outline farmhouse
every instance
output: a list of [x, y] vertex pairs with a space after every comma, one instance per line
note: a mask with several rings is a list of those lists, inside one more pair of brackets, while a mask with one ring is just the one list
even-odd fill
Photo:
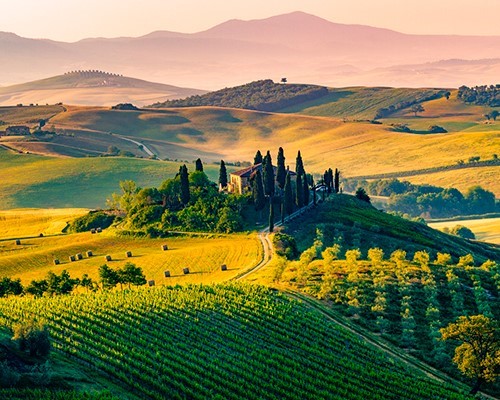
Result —
[[27, 126], [8, 126], [5, 131], [5, 135], [17, 136], [18, 135], [30, 135], [30, 128]]
[[[234, 193], [243, 194], [248, 192], [252, 190], [252, 182], [255, 175], [259, 170], [262, 174], [262, 165], [263, 164], [259, 163], [235, 172], [231, 173], [229, 178], [228, 187], [227, 189], [229, 193]], [[288, 170], [292, 181], [296, 181], [296, 173], [292, 171]], [[273, 166], [274, 171], [274, 175], [276, 178], [277, 167]]]

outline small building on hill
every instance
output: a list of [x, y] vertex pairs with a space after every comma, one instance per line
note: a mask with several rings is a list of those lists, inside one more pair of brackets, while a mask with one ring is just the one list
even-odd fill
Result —
[[[251, 191], [253, 179], [258, 170], [262, 173], [262, 165], [263, 164], [259, 163], [234, 172], [230, 173], [228, 185], [227, 189], [229, 193], [243, 194]], [[292, 181], [296, 181], [296, 173], [289, 170], [290, 176]], [[274, 175], [276, 178], [277, 167], [273, 166], [274, 171]]]
[[29, 135], [30, 135], [30, 128], [27, 126], [8, 126], [5, 131], [5, 135], [10, 136]]

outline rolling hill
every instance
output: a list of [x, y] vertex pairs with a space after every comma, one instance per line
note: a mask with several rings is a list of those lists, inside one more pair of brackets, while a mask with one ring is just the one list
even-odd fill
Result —
[[500, 66], [500, 36], [410, 35], [368, 26], [338, 24], [300, 11], [264, 19], [247, 21], [231, 20], [202, 32], [187, 34], [165, 31], [159, 31], [137, 38], [89, 38], [73, 43], [23, 38], [11, 33], [0, 33], [0, 54], [3, 54], [1, 86], [63, 73], [69, 70], [95, 68], [112, 71], [119, 71], [126, 75], [189, 87], [196, 87], [213, 90], [269, 77], [276, 79], [286, 76], [290, 82], [308, 82], [328, 86], [410, 86], [414, 87], [474, 85], [496, 80]]
[[44, 79], [11, 86], [0, 87], [0, 106], [4, 106], [20, 104], [49, 104], [60, 103], [80, 105], [107, 106], [114, 105], [118, 103], [131, 103], [140, 106], [157, 102], [205, 93], [205, 91], [194, 89], [182, 88], [170, 85], [150, 82], [101, 71], [73, 71], [65, 74]]

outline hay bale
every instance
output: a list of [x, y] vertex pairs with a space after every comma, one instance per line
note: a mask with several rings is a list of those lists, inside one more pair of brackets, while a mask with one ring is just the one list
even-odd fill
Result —
[[86, 252], [87, 257], [92, 257], [93, 256], [93, 252], [89, 250]]
[[96, 229], [92, 228], [90, 232], [92, 233], [90, 234], [95, 234], [96, 233]]
[[169, 270], [165, 271], [164, 270], [164, 274], [165, 278], [169, 278], [171, 275]]
[[70, 262], [74, 262], [75, 260], [75, 256], [71, 255], [70, 257], [69, 255], [69, 260]]
[[20, 239], [16, 239], [15, 244], [17, 245], [21, 245], [21, 240]]
[[131, 256], [132, 258], [132, 252], [131, 251], [127, 251], [126, 253], [126, 257], [130, 258]]
[[183, 271], [184, 274], [189, 274], [190, 273], [189, 268], [184, 268]]
[[163, 251], [164, 251], [168, 250], [168, 246], [165, 244], [164, 243], [161, 247]]
[[149, 279], [148, 284], [150, 287], [155, 286], [155, 281], [154, 280], [150, 280]]
[[102, 230], [99, 226], [96, 230], [97, 233], [101, 233], [102, 231]]
[[41, 233], [40, 232], [39, 237], [44, 237], [44, 235], [45, 234]]
[[58, 259], [54, 259], [53, 261], [54, 265], [59, 265], [60, 264], [60, 260]]
[[227, 265], [226, 264], [222, 264], [221, 267], [221, 271], [227, 271]]
[[78, 260], [82, 260], [83, 259], [83, 255], [81, 253], [77, 253], [76, 255], [76, 259]]
[[112, 257], [110, 255], [106, 255], [105, 258], [107, 262], [112, 261]]

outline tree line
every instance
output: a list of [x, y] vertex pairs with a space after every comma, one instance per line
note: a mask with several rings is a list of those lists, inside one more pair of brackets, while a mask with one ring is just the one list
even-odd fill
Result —
[[[457, 98], [466, 103], [472, 104], [485, 105], [492, 107], [500, 107], [500, 84], [492, 85], [484, 85], [480, 86], [470, 87], [464, 85], [460, 87], [459, 86]], [[493, 110], [496, 111], [495, 116], [495, 120], [498, 115], [498, 111]]]

